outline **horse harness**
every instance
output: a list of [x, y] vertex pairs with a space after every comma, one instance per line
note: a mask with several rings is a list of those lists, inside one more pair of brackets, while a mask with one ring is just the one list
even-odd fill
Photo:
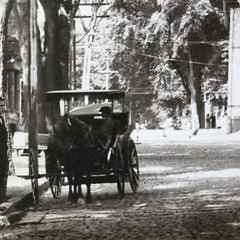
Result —
[[[84, 143], [87, 138], [88, 137], [91, 130], [90, 130], [88, 126], [88, 130], [83, 137], [83, 139], [77, 144], [80, 146]], [[68, 118], [67, 121], [68, 125], [72, 131], [73, 133], [77, 131], [76, 130], [78, 131], [79, 130], [75, 128], [71, 122], [70, 118]], [[76, 138], [77, 140], [77, 137], [75, 133], [74, 136], [73, 141], [74, 143]]]

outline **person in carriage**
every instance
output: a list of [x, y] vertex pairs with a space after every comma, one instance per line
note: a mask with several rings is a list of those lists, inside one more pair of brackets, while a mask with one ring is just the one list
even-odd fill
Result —
[[114, 123], [112, 116], [112, 109], [109, 107], [105, 106], [101, 108], [100, 111], [102, 115], [103, 121], [99, 129], [95, 130], [94, 129], [94, 134], [97, 136], [100, 141], [101, 144], [104, 149], [107, 149], [110, 144], [113, 131]]
[[[100, 126], [96, 129], [91, 129], [91, 127], [83, 123], [76, 118], [72, 116], [67, 115], [63, 118], [67, 119], [68, 125], [71, 129], [72, 135], [71, 139], [75, 141], [67, 141], [68, 143], [72, 142], [71, 147], [76, 149], [79, 147], [86, 147], [86, 149], [91, 149], [90, 152], [94, 155], [100, 156], [99, 161], [94, 161], [96, 166], [102, 168], [109, 168], [110, 158], [112, 158], [114, 154], [114, 145], [117, 138], [120, 134], [120, 122], [112, 117], [112, 108], [108, 106], [104, 106], [100, 108], [99, 112], [101, 112], [102, 117], [102, 121]], [[85, 126], [85, 133], [83, 138], [80, 133], [83, 129], [84, 124]], [[93, 156], [93, 159], [96, 159], [96, 156]], [[66, 142], [65, 148], [67, 144]]]
[[99, 111], [101, 112], [103, 120], [101, 126], [97, 129], [93, 130], [93, 133], [96, 139], [97, 143], [96, 145], [99, 146], [99, 150], [101, 151], [103, 159], [107, 159], [108, 163], [105, 162], [105, 164], [109, 164], [110, 159], [112, 154], [113, 156], [114, 154], [114, 149], [113, 147], [117, 138], [120, 134], [120, 122], [112, 117], [112, 108], [108, 106], [103, 106]]

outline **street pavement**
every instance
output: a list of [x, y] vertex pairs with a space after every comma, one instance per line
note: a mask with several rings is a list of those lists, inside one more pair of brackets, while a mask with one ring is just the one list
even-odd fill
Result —
[[18, 223], [0, 231], [0, 239], [139, 239], [222, 239], [226, 240], [233, 239], [240, 239], [240, 163], [239, 159], [240, 153], [240, 133], [227, 135], [218, 129], [201, 130], [197, 136], [189, 137], [189, 131], [168, 131], [166, 138], [162, 131], [146, 130], [134, 131], [132, 136], [137, 144], [140, 163], [140, 187], [137, 194], [132, 194], [129, 186], [126, 187], [126, 197], [122, 200], [117, 198], [115, 186], [96, 185], [93, 189], [93, 203], [87, 205], [82, 202], [72, 205], [66, 202], [67, 187], [61, 199], [53, 199], [49, 191], [45, 192], [41, 197], [40, 204], [36, 207], [26, 211], [26, 216]]

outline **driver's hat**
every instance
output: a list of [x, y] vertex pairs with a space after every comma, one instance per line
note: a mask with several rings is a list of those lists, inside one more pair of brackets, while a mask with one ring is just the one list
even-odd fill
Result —
[[112, 112], [112, 108], [108, 106], [105, 106], [101, 107], [99, 111], [102, 113], [111, 114]]

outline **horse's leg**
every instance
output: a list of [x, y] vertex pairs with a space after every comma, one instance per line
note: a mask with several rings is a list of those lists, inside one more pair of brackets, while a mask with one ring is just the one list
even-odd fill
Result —
[[82, 174], [79, 178], [78, 187], [78, 197], [83, 199], [82, 186], [81, 188], [82, 180]]
[[72, 175], [70, 174], [69, 173], [67, 177], [68, 179], [68, 183], [69, 187], [68, 198], [69, 201], [72, 201], [73, 197], [72, 186], [73, 178], [72, 180]]
[[75, 173], [74, 175], [74, 179], [73, 184], [74, 188], [73, 199], [74, 202], [77, 202], [78, 198], [78, 193], [77, 189], [79, 182], [79, 178]]
[[87, 203], [91, 203], [92, 202], [91, 191], [91, 176], [89, 172], [88, 171], [86, 178], [87, 192], [86, 201]]

